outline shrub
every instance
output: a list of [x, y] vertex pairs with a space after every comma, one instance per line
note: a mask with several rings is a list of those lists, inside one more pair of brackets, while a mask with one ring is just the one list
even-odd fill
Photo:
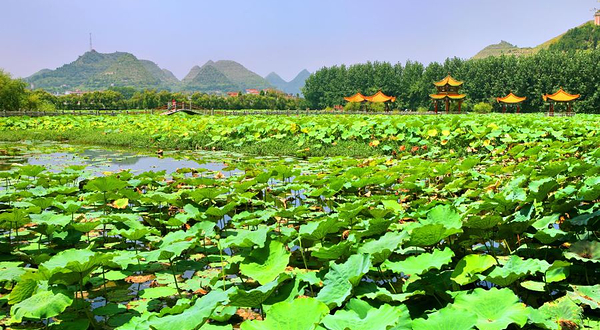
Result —
[[473, 106], [473, 111], [477, 113], [489, 113], [491, 112], [493, 107], [492, 106], [491, 104], [485, 102], [481, 102]]

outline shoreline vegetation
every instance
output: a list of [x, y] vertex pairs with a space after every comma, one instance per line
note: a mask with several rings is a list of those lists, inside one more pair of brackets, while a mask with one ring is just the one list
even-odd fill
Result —
[[219, 150], [259, 156], [282, 156], [313, 157], [338, 156], [356, 157], [422, 155], [433, 157], [447, 156], [451, 157], [484, 153], [488, 154], [501, 153], [518, 144], [529, 147], [546, 146], [560, 142], [578, 142], [580, 148], [587, 149], [600, 144], [599, 129], [594, 115], [578, 115], [576, 120], [572, 117], [544, 117], [533, 114], [515, 116], [497, 115], [478, 116], [468, 115], [447, 117], [441, 116], [353, 116], [331, 115], [307, 116], [249, 116], [237, 117], [215, 116], [192, 116], [179, 114], [171, 116], [141, 115], [98, 116], [16, 117], [0, 118], [0, 141], [53, 141], [74, 144], [165, 150]]

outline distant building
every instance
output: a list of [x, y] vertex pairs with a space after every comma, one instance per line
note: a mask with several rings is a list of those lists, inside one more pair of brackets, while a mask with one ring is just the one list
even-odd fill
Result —
[[82, 91], [78, 89], [74, 90], [76, 91], [67, 91], [66, 90], [65, 95], [69, 95], [74, 94], [79, 96], [85, 93], [85, 92]]
[[246, 94], [259, 95], [260, 95], [260, 91], [257, 89], [246, 89]]
[[600, 26], [600, 10], [598, 11], [596, 11], [595, 18], [595, 24], [596, 26]]
[[237, 92], [227, 92], [227, 95], [230, 97], [236, 97], [240, 94]]

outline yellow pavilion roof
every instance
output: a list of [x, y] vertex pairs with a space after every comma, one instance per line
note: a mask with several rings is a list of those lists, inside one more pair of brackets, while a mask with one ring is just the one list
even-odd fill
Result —
[[462, 99], [466, 97], [466, 94], [452, 94], [441, 93], [437, 94], [432, 94], [429, 96], [433, 99], [438, 100], [442, 99], [447, 98], [455, 100]]
[[580, 94], [575, 94], [575, 95], [567, 93], [561, 87], [556, 93], [543, 95], [543, 99], [544, 101], [551, 100], [557, 102], [569, 102], [574, 100], [580, 97]]
[[501, 103], [513, 104], [520, 103], [526, 100], [528, 98], [524, 97], [519, 97], [515, 95], [512, 92], [507, 95], [508, 96], [502, 97], [498, 97], [496, 100]]
[[383, 93], [380, 91], [377, 92], [377, 93], [371, 96], [366, 96], [365, 99], [370, 102], [377, 103], [381, 103], [389, 101], [394, 102], [396, 101], [396, 97], [388, 96]]
[[455, 87], [460, 86], [464, 83], [451, 77], [449, 73], [448, 76], [442, 80], [434, 83], [435, 86], [439, 87], [443, 86], [448, 85]]
[[344, 97], [344, 101], [345, 100], [349, 102], [362, 102], [366, 100], [365, 96], [363, 95], [359, 92], [349, 97]]

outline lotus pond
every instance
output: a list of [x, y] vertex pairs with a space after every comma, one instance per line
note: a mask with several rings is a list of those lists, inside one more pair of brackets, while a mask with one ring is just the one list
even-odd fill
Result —
[[[153, 150], [146, 154], [41, 142], [0, 144], [0, 324], [11, 329], [376, 329], [596, 329], [600, 328], [600, 153], [597, 128], [591, 117], [577, 123], [571, 118], [552, 118], [546, 132], [526, 126], [543, 119], [472, 119], [473, 124], [435, 117], [412, 127], [414, 119], [374, 120], [380, 125], [366, 130], [364, 141], [369, 149], [390, 145], [389, 155], [366, 158], [330, 157], [251, 157], [228, 152], [198, 151], [165, 151], [162, 159]], [[307, 142], [317, 141], [307, 134], [326, 130], [313, 118], [311, 126], [296, 126], [295, 133], [305, 129]], [[43, 119], [26, 119], [27, 125], [45, 125]], [[288, 127], [298, 119], [286, 118], [282, 127]], [[414, 145], [393, 145], [413, 138]], [[343, 140], [335, 134], [324, 144]]]

